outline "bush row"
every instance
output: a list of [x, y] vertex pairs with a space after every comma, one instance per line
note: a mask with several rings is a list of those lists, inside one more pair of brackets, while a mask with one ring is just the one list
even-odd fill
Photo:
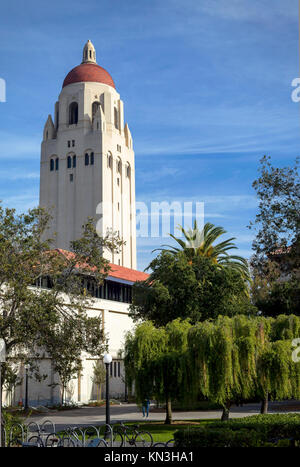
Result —
[[197, 447], [251, 447], [274, 446], [300, 446], [300, 414], [270, 414], [268, 415], [260, 415], [231, 420], [227, 422], [217, 422], [211, 423], [202, 428], [184, 429], [178, 430], [174, 435], [176, 447], [186, 448]]

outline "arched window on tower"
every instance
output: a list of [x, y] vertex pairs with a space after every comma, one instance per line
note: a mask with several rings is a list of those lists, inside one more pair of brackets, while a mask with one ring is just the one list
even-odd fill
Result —
[[92, 108], [92, 117], [93, 119], [95, 115], [98, 110], [98, 109], [100, 106], [100, 102], [95, 101], [94, 103], [93, 101]]
[[127, 163], [126, 170], [126, 175], [129, 179], [131, 175], [131, 168], [129, 163]]
[[118, 115], [118, 111], [116, 107], [114, 109], [114, 124], [116, 129], [119, 129]]
[[122, 170], [122, 164], [120, 159], [118, 159], [117, 162], [117, 168], [116, 166], [117, 170], [117, 173], [121, 174]]
[[78, 103], [76, 102], [72, 102], [69, 107], [69, 123], [70, 125], [79, 123], [78, 122]]
[[72, 161], [71, 156], [68, 156], [67, 159], [67, 167], [68, 169], [71, 168], [71, 163]]
[[89, 164], [89, 155], [87, 152], [85, 155], [85, 165], [88, 166]]
[[56, 158], [55, 163], [55, 170], [58, 171], [59, 169], [59, 158]]
[[54, 159], [50, 159], [50, 171], [54, 171]]
[[112, 168], [113, 158], [112, 160], [112, 155], [110, 154], [109, 153], [107, 161], [109, 169], [110, 168]]
[[94, 152], [91, 152], [90, 157], [90, 164], [93, 165], [94, 165]]
[[73, 168], [76, 168], [76, 155], [74, 155], [73, 158]]

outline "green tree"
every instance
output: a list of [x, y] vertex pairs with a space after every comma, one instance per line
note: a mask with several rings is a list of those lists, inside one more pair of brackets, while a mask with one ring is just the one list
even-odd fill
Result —
[[143, 319], [150, 319], [158, 326], [162, 326], [177, 318], [188, 319], [193, 323], [210, 318], [216, 318], [219, 314], [230, 315], [243, 312], [252, 314], [257, 311], [251, 304], [249, 299], [245, 294], [245, 283], [239, 272], [232, 268], [220, 268], [208, 258], [198, 255], [189, 260], [184, 252], [170, 253], [163, 250], [149, 265], [152, 271], [147, 281], [137, 282], [133, 287], [133, 300], [130, 310], [130, 315], [134, 320]]
[[259, 178], [253, 182], [253, 187], [256, 191], [259, 202], [259, 211], [255, 219], [254, 223], [250, 223], [250, 228], [254, 229], [257, 233], [253, 246], [257, 256], [267, 255], [281, 248], [285, 251], [288, 246], [292, 246], [292, 251], [290, 251], [290, 256], [297, 268], [299, 267], [299, 254], [300, 218], [300, 190], [299, 167], [299, 158], [296, 159], [294, 167], [288, 167], [278, 168], [271, 165], [271, 157], [265, 156], [260, 160]]
[[[88, 317], [86, 313], [87, 307], [92, 304], [93, 300], [89, 292], [88, 283], [92, 287], [100, 284], [108, 274], [110, 264], [102, 256], [103, 248], [118, 249], [121, 243], [116, 236], [102, 238], [98, 236], [90, 219], [83, 228], [83, 233], [80, 239], [71, 243], [69, 252], [51, 250], [52, 240], [42, 240], [46, 234], [50, 216], [41, 208], [30, 210], [28, 213], [17, 215], [14, 209], [3, 209], [0, 205], [0, 337], [5, 340], [8, 360], [3, 366], [3, 383], [6, 379], [7, 370], [10, 361], [22, 360], [30, 363], [33, 371], [37, 369], [36, 360], [47, 351], [55, 364], [61, 359], [57, 350], [66, 346], [66, 357], [68, 344], [63, 333], [67, 333], [71, 340], [77, 338], [78, 350], [96, 351], [99, 356], [98, 347], [104, 344], [104, 338], [99, 332], [102, 320]], [[76, 361], [77, 355], [74, 350], [73, 356], [69, 351], [70, 356]], [[83, 336], [78, 335], [81, 328]]]
[[186, 230], [181, 226], [179, 226], [179, 230], [184, 234], [185, 241], [171, 234], [169, 235], [179, 244], [179, 248], [174, 246], [164, 245], [164, 249], [170, 253], [176, 254], [182, 250], [189, 260], [191, 260], [196, 256], [210, 258], [212, 262], [220, 268], [230, 268], [239, 272], [246, 281], [250, 281], [249, 267], [246, 259], [237, 255], [229, 255], [229, 251], [237, 248], [233, 242], [236, 239], [233, 237], [216, 244], [215, 243], [221, 236], [227, 233], [222, 227], [215, 226], [210, 223], [206, 223], [201, 231], [199, 230], [195, 219], [193, 229]]
[[183, 383], [185, 362], [184, 358], [187, 347], [187, 337], [190, 324], [188, 321], [182, 321], [178, 319], [170, 323], [164, 328], [157, 328], [149, 321], [138, 325], [134, 333], [128, 333], [125, 344], [125, 367], [129, 386], [134, 385], [136, 398], [140, 402], [153, 395], [159, 401], [165, 403], [166, 409], [166, 415], [165, 424], [172, 424], [172, 400], [184, 398], [184, 388]]
[[299, 314], [300, 308], [299, 274], [300, 266], [300, 192], [299, 159], [297, 159], [294, 167], [277, 168], [272, 165], [270, 157], [264, 156], [261, 160], [258, 179], [254, 181], [253, 186], [256, 191], [259, 201], [259, 211], [253, 223], [248, 226], [256, 232], [256, 237], [253, 243], [254, 255], [251, 260], [253, 279], [252, 294], [254, 303], [265, 315], [274, 316], [283, 313], [294, 313]]
[[96, 385], [97, 389], [97, 401], [101, 400], [102, 398], [102, 385], [105, 383], [106, 379], [106, 370], [102, 361], [98, 360], [94, 363], [93, 368], [93, 375], [92, 380], [95, 385]]

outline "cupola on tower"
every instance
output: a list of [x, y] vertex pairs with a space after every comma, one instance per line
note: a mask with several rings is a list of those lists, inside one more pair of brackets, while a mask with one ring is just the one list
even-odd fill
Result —
[[47, 235], [55, 239], [55, 248], [70, 249], [70, 242], [82, 236], [82, 226], [90, 216], [96, 220], [99, 234], [105, 236], [108, 231], [118, 232], [125, 243], [120, 253], [104, 252], [104, 256], [113, 263], [136, 269], [135, 181], [134, 153], [131, 134], [128, 125], [124, 123], [124, 106], [110, 73], [96, 63], [96, 51], [90, 39], [84, 46], [82, 63], [71, 70], [65, 78], [59, 98], [55, 104], [54, 121], [49, 114], [44, 130], [41, 149], [40, 184], [40, 205], [50, 211], [52, 219]]

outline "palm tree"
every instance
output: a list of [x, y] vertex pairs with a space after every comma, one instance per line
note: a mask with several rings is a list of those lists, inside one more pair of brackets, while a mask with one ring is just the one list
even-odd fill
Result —
[[171, 237], [178, 243], [180, 247], [178, 247], [167, 245], [162, 245], [162, 247], [153, 251], [162, 250], [174, 254], [183, 251], [189, 260], [191, 260], [197, 256], [201, 256], [211, 258], [212, 262], [220, 267], [232, 268], [240, 273], [245, 281], [251, 281], [249, 267], [246, 259], [240, 256], [234, 255], [229, 255], [228, 250], [238, 249], [233, 242], [234, 237], [228, 239], [215, 245], [212, 244], [221, 236], [227, 232], [221, 227], [217, 227], [210, 223], [206, 223], [201, 231], [199, 230], [195, 219], [194, 224], [194, 228], [186, 230], [181, 226], [178, 227], [185, 237], [185, 241], [170, 234]]

